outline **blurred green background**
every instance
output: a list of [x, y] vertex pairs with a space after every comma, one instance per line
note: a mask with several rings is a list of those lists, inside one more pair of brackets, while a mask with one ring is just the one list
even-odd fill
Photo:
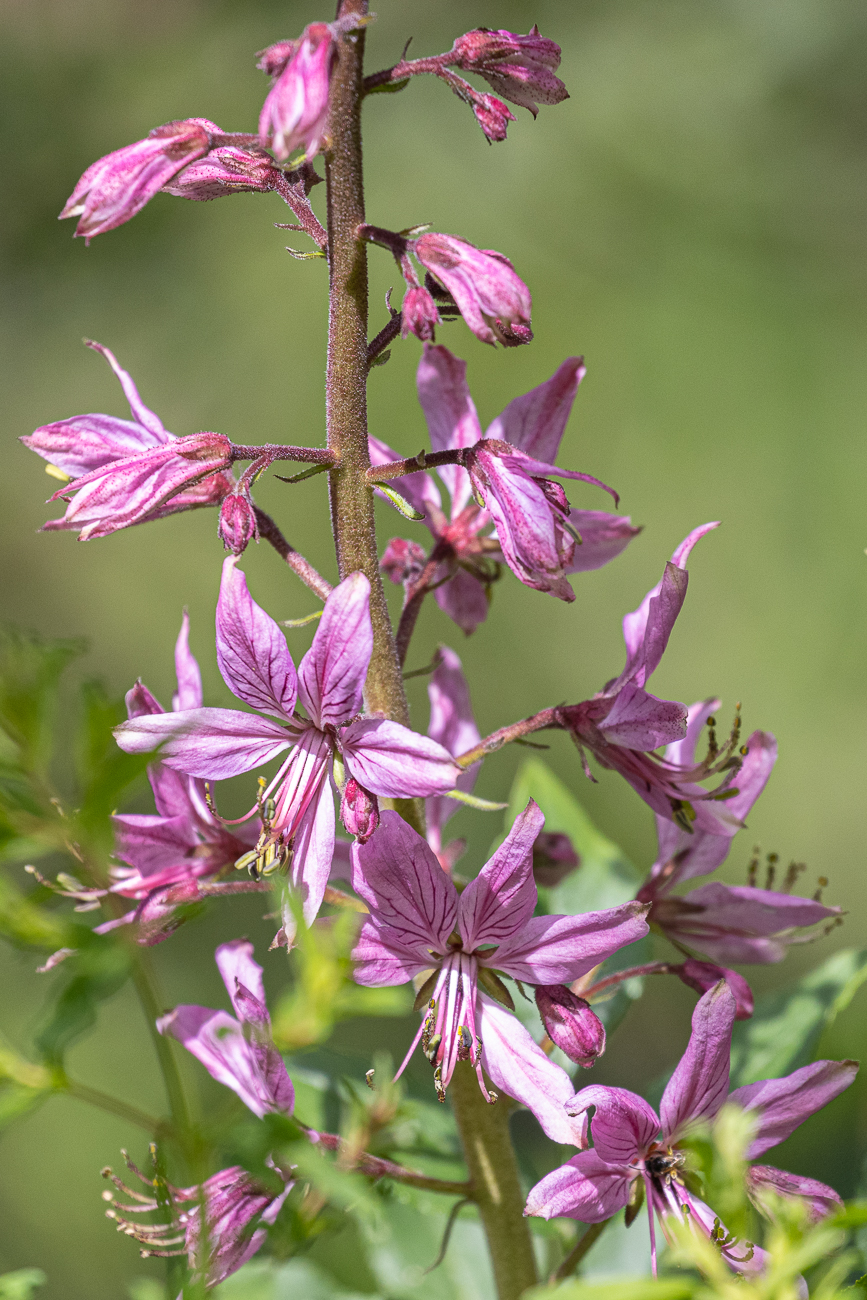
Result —
[[[397, 229], [423, 221], [509, 255], [534, 293], [533, 346], [505, 352], [484, 348], [458, 321], [439, 338], [464, 358], [483, 423], [578, 351], [589, 364], [560, 458], [613, 484], [643, 533], [612, 567], [577, 579], [571, 608], [504, 579], [487, 622], [469, 642], [432, 606], [422, 616], [409, 666], [425, 664], [441, 638], [463, 655], [482, 732], [557, 701], [584, 699], [621, 668], [620, 619], [657, 579], [675, 544], [700, 521], [725, 521], [693, 554], [690, 596], [653, 690], [687, 702], [717, 692], [726, 718], [740, 699], [747, 729], [772, 728], [781, 743], [778, 769], [722, 875], [740, 884], [753, 843], [809, 863], [806, 881], [829, 876], [825, 898], [849, 910], [845, 926], [820, 948], [797, 949], [783, 966], [755, 972], [757, 991], [784, 984], [839, 946], [865, 944], [863, 768], [867, 563], [865, 409], [864, 202], [867, 197], [867, 10], [855, 0], [440, 0], [383, 0], [369, 35], [369, 69], [393, 63], [410, 35], [415, 55], [439, 52], [470, 26], [539, 28], [561, 44], [569, 101], [532, 119], [519, 109], [506, 143], [489, 148], [468, 109], [431, 78], [366, 106], [368, 219]], [[325, 15], [307, 4], [202, 0], [8, 0], [2, 10], [2, 201], [3, 567], [4, 618], [48, 635], [88, 637], [85, 669], [121, 692], [140, 674], [164, 700], [171, 694], [171, 644], [186, 604], [210, 704], [230, 701], [216, 671], [212, 631], [221, 555], [212, 512], [197, 512], [80, 547], [74, 535], [37, 536], [53, 481], [15, 439], [40, 424], [88, 410], [127, 414], [117, 383], [81, 336], [109, 344], [172, 432], [218, 429], [239, 441], [322, 441], [326, 299], [325, 265], [292, 261], [274, 224], [287, 216], [276, 197], [244, 196], [201, 205], [159, 196], [132, 222], [84, 247], [55, 216], [89, 162], [174, 117], [209, 116], [227, 130], [253, 130], [266, 86], [253, 52]], [[44, 1266], [49, 1300], [110, 1300], [149, 1269], [101, 1217], [98, 1171], [133, 1134], [72, 1102], [56, 1101], [4, 1135], [0, 1152], [0, 1268]], [[685, 1041], [692, 995], [661, 980], [648, 989], [595, 1073], [599, 1081], [639, 1086], [675, 1061]], [[98, 1032], [72, 1054], [78, 1076], [159, 1108], [160, 1086], [134, 1003], [124, 994], [106, 1005]], [[157, 953], [169, 1003], [219, 997], [209, 956], [215, 942], [247, 931], [263, 950], [272, 930], [251, 903], [191, 926]], [[788, 1144], [786, 1164], [852, 1193], [861, 1185], [867, 1094], [862, 1088]], [[555, 738], [548, 759], [605, 831], [643, 868], [653, 860], [650, 812], [612, 773], [590, 787], [566, 738]], [[410, 455], [427, 441], [413, 380], [419, 345], [409, 340], [370, 381], [371, 431]], [[323, 479], [290, 488], [270, 479], [258, 494], [294, 544], [333, 578]], [[47, 976], [33, 975], [34, 956], [3, 951], [4, 1031], [23, 1047], [37, 1022]], [[317, 604], [265, 546], [244, 557], [253, 593], [277, 618], [301, 617]], [[865, 1035], [863, 1001], [856, 1001], [822, 1046], [824, 1054], [857, 1055]], [[396, 274], [385, 252], [372, 250], [372, 334], [387, 319], [382, 297]], [[504, 798], [522, 753], [505, 752], [487, 763], [478, 790]], [[455, 827], [469, 836], [477, 864], [498, 825], [465, 811]], [[427, 536], [383, 508], [381, 536]], [[413, 684], [418, 728], [427, 726], [423, 684]], [[604, 509], [599, 495], [579, 487], [573, 502]], [[279, 989], [282, 957], [272, 957], [268, 975]]]

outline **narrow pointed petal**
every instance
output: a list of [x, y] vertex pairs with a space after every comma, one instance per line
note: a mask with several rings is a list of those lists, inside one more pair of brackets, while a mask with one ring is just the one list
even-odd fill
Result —
[[434, 597], [442, 612], [452, 619], [465, 634], [470, 635], [486, 620], [490, 608], [485, 586], [473, 575], [458, 567], [450, 580], [435, 588]]
[[674, 1141], [692, 1121], [713, 1119], [725, 1101], [728, 1091], [732, 1029], [737, 1009], [734, 996], [726, 983], [722, 981], [701, 997], [694, 1010], [689, 1044], [666, 1087], [661, 1101], [660, 1114], [666, 1140]]
[[747, 1160], [753, 1160], [784, 1140], [806, 1119], [838, 1096], [853, 1082], [859, 1067], [856, 1061], [833, 1061], [823, 1060], [807, 1065], [782, 1078], [761, 1081], [736, 1089], [728, 1099], [749, 1111], [758, 1111], [759, 1127], [747, 1152]]
[[532, 915], [537, 899], [537, 891], [532, 869], [533, 845], [544, 824], [544, 817], [536, 803], [531, 799], [525, 810], [518, 816], [503, 843], [461, 895], [459, 907], [459, 927], [465, 949], [470, 952], [485, 944], [501, 944], [523, 929]]
[[435, 742], [389, 720], [365, 719], [351, 724], [337, 734], [348, 772], [366, 789], [382, 797], [425, 797], [446, 792], [454, 788], [462, 773], [447, 750]]
[[275, 622], [250, 596], [244, 573], [236, 567], [236, 557], [230, 556], [224, 561], [217, 611], [217, 658], [221, 673], [233, 694], [252, 707], [283, 719], [291, 719], [298, 693], [298, 684], [294, 665], [283, 634]]
[[302, 892], [304, 921], [308, 926], [312, 924], [320, 909], [329, 877], [334, 851], [336, 819], [334, 809], [334, 798], [326, 770], [323, 774], [318, 793], [311, 802], [298, 825], [291, 870], [291, 882]]
[[260, 1083], [259, 1093], [269, 1108], [291, 1115], [294, 1105], [294, 1089], [281, 1056], [271, 1040], [271, 1023], [266, 1003], [261, 967], [253, 959], [253, 946], [249, 941], [237, 940], [220, 946], [216, 951], [215, 960], [240, 1022], [248, 1027], [246, 1038], [250, 1056], [258, 1072]]
[[247, 940], [234, 940], [219, 946], [215, 953], [215, 961], [239, 1020], [243, 1021], [250, 1018], [245, 1014], [246, 1008], [244, 1000], [239, 1000], [237, 994], [237, 986], [241, 984], [264, 1011], [264, 1017], [268, 1018], [266, 1007], [262, 967], [253, 958], [253, 944]]
[[131, 719], [115, 729], [114, 734], [120, 748], [129, 753], [145, 753], [159, 750], [161, 760], [171, 767], [194, 776], [212, 780], [225, 779], [264, 765], [290, 746], [296, 737], [271, 720], [229, 709], [204, 708], [175, 713]]
[[[473, 446], [482, 435], [475, 406], [466, 381], [466, 363], [455, 356], [445, 346], [426, 343], [418, 366], [417, 377], [418, 396], [428, 425], [432, 451], [447, 450]], [[448, 489], [451, 499], [451, 512], [453, 519], [470, 499], [471, 489], [467, 474], [457, 466], [443, 466], [437, 471]]]
[[482, 994], [477, 1001], [477, 1032], [483, 1043], [482, 1059], [485, 1070], [496, 1090], [500, 1090], [530, 1109], [549, 1138], [558, 1143], [585, 1147], [587, 1143], [586, 1117], [574, 1119], [567, 1115], [565, 1106], [573, 1094], [573, 1086], [567, 1072], [548, 1058], [515, 1015]]
[[[624, 946], [644, 937], [649, 929], [646, 920], [647, 905], [631, 901], [616, 908], [572, 916], [530, 916], [512, 936], [505, 939], [491, 957], [490, 964], [512, 977], [533, 984], [569, 984]], [[461, 900], [462, 906], [468, 890], [464, 890]], [[482, 942], [494, 942], [486, 937]]]
[[349, 720], [362, 710], [363, 691], [373, 647], [373, 633], [369, 609], [370, 583], [361, 572], [350, 574], [328, 597], [310, 649], [302, 660], [299, 671], [300, 699], [316, 727], [336, 726]]
[[587, 572], [601, 568], [619, 555], [634, 537], [641, 533], [641, 527], [632, 526], [629, 517], [617, 516], [607, 512], [572, 509], [569, 514], [569, 522], [582, 538], [582, 543], [576, 546], [572, 561], [566, 565], [566, 573]]
[[632, 1161], [643, 1157], [647, 1149], [656, 1137], [661, 1126], [656, 1113], [648, 1103], [634, 1093], [621, 1088], [592, 1085], [581, 1089], [567, 1104], [568, 1114], [575, 1116], [584, 1113], [592, 1106], [596, 1108], [590, 1124], [595, 1151], [600, 1159], [609, 1163], [627, 1165]]
[[146, 429], [159, 441], [168, 441], [170, 437], [157, 414], [145, 405], [140, 396], [131, 375], [120, 365], [110, 349], [92, 340], [87, 340], [86, 345], [101, 355], [108, 363], [120, 383], [135, 420]]
[[275, 1107], [273, 1098], [261, 1077], [253, 1054], [239, 1022], [226, 1012], [192, 1005], [181, 1005], [156, 1022], [160, 1032], [169, 1034], [183, 1044], [205, 1067], [214, 1079], [233, 1090], [250, 1110], [260, 1118]]
[[115, 833], [115, 856], [136, 869], [142, 877], [186, 862], [199, 842], [187, 812], [173, 817], [129, 814], [112, 816], [112, 823]]
[[178, 689], [173, 701], [174, 711], [202, 708], [203, 698], [201, 676], [199, 666], [189, 647], [189, 615], [184, 611], [181, 628], [175, 647], [175, 664]]
[[457, 919], [457, 891], [440, 866], [426, 842], [394, 811], [384, 811], [378, 832], [366, 843], [352, 845], [352, 887], [368, 905], [375, 916], [377, 925], [387, 927], [408, 950], [416, 950], [419, 945], [444, 953]]
[[535, 459], [545, 462], [555, 461], [579, 385], [586, 373], [583, 358], [571, 357], [562, 363], [552, 377], [537, 387], [513, 400], [492, 423], [484, 436], [504, 440]]
[[[458, 655], [447, 646], [441, 645], [438, 650], [440, 661], [431, 678], [428, 688], [430, 707], [428, 737], [456, 756], [466, 752], [479, 742], [480, 736], [474, 717], [467, 683]], [[432, 797], [427, 802], [427, 834], [438, 834], [457, 808], [457, 803], [452, 799]], [[472, 792], [481, 764], [474, 764], [457, 779], [455, 788], [465, 792]]]
[[600, 1223], [611, 1217], [627, 1204], [635, 1175], [626, 1165], [608, 1163], [601, 1159], [596, 1150], [581, 1151], [565, 1164], [551, 1172], [530, 1190], [524, 1214], [546, 1218], [569, 1217], [585, 1223]]
[[[662, 901], [660, 920], [666, 930], [677, 933], [687, 944], [711, 955], [714, 960], [736, 964], [756, 962], [764, 964], [781, 960], [785, 955], [792, 931], [811, 927], [840, 915], [840, 910], [800, 896], [743, 886], [729, 886], [719, 882], [710, 882], [680, 897]], [[672, 907], [672, 922], [669, 926], [664, 919], [668, 907]], [[676, 911], [681, 907], [684, 913], [679, 918]]]
[[769, 1166], [754, 1165], [747, 1170], [746, 1179], [747, 1193], [754, 1204], [765, 1213], [769, 1213], [768, 1192], [792, 1200], [796, 1199], [806, 1203], [810, 1222], [815, 1223], [828, 1216], [844, 1209], [843, 1201], [834, 1189], [812, 1178], [794, 1174]]

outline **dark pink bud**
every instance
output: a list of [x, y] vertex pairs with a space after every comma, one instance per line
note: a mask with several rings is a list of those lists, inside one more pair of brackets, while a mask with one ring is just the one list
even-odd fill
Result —
[[80, 218], [74, 235], [85, 237], [86, 241], [129, 220], [182, 169], [208, 153], [212, 136], [222, 134], [215, 124], [204, 118], [171, 122], [152, 131], [147, 138], [124, 147], [100, 159], [85, 171], [60, 215], [60, 219], [76, 216]]
[[439, 314], [433, 298], [427, 289], [420, 286], [414, 286], [407, 289], [402, 306], [401, 334], [404, 339], [411, 333], [424, 341], [433, 340], [435, 328], [440, 322]]
[[729, 969], [693, 958], [688, 958], [682, 965], [674, 967], [674, 971], [684, 983], [702, 995], [716, 985], [721, 979], [725, 979], [736, 1001], [736, 1020], [744, 1020], [753, 1016], [754, 1002], [752, 991], [747, 981], [738, 973]]
[[531, 296], [527, 287], [514, 271], [508, 259], [492, 250], [481, 250], [466, 241], [450, 235], [428, 232], [414, 241], [412, 247], [417, 259], [443, 286], [451, 295], [472, 332], [483, 341], [492, 344], [503, 340], [504, 332], [517, 326], [529, 326], [531, 310]]
[[209, 200], [237, 192], [266, 192], [274, 187], [274, 181], [283, 174], [268, 155], [238, 146], [224, 146], [210, 151], [206, 157], [185, 167], [162, 187], [165, 193], [196, 201]]
[[554, 887], [569, 874], [580, 866], [580, 859], [573, 846], [569, 836], [563, 833], [542, 831], [537, 837], [533, 847], [533, 873], [537, 884], [546, 887]]
[[393, 583], [410, 583], [418, 577], [425, 565], [426, 557], [424, 549], [414, 541], [394, 537], [388, 544], [379, 565]]
[[587, 1002], [574, 994], [564, 985], [537, 986], [535, 992], [536, 1002], [548, 1036], [571, 1060], [585, 1068], [590, 1068], [605, 1049], [605, 1028]]
[[380, 820], [377, 798], [358, 783], [355, 779], [350, 777], [347, 781], [342, 794], [340, 815], [346, 830], [357, 838], [360, 843], [366, 843], [376, 831]]
[[569, 97], [565, 85], [554, 74], [560, 63], [561, 49], [555, 42], [541, 37], [535, 26], [526, 36], [503, 30], [476, 29], [458, 38], [454, 43], [450, 61], [463, 70], [482, 76], [497, 94], [512, 102], [529, 109], [536, 116], [538, 104], [554, 105]]
[[278, 159], [285, 160], [296, 148], [303, 148], [307, 158], [312, 158], [321, 148], [327, 125], [330, 80], [337, 56], [337, 43], [335, 29], [327, 23], [308, 24], [298, 42], [281, 42], [263, 52], [258, 66], [277, 77], [264, 103], [260, 117], [259, 134], [262, 145], [271, 148]]
[[514, 116], [502, 101], [489, 94], [481, 94], [473, 99], [473, 111], [488, 140], [495, 142], [500, 142], [506, 139], [508, 122], [516, 120]]
[[245, 493], [231, 493], [223, 499], [220, 514], [218, 530], [225, 549], [239, 556], [251, 540], [258, 540], [259, 535], [256, 518], [252, 502]]

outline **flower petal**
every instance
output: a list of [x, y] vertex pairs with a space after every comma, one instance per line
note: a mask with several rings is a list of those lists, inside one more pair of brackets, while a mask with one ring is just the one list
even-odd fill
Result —
[[435, 742], [389, 720], [365, 719], [351, 724], [338, 733], [338, 743], [345, 759], [347, 771], [367, 790], [384, 797], [425, 797], [446, 792], [454, 788], [462, 772], [446, 749]]
[[571, 562], [565, 566], [568, 573], [593, 571], [602, 567], [618, 556], [635, 536], [641, 532], [641, 528], [633, 526], [629, 517], [617, 516], [607, 512], [572, 509], [569, 514], [569, 522], [581, 537], [582, 543], [576, 546]]
[[242, 1021], [248, 1018], [245, 1013], [246, 1005], [243, 999], [239, 1005], [237, 997], [237, 986], [242, 985], [264, 1010], [266, 1006], [262, 967], [253, 958], [253, 944], [247, 940], [234, 940], [219, 946], [215, 953], [215, 961], [237, 1015]]
[[[428, 690], [430, 709], [428, 736], [454, 756], [465, 753], [480, 741], [480, 736], [474, 717], [467, 683], [458, 654], [442, 644], [438, 649], [439, 663], [430, 680]], [[456, 801], [441, 797], [432, 797], [426, 802], [428, 836], [433, 832], [437, 835], [456, 810]], [[456, 788], [465, 792], [472, 791], [481, 764], [477, 763], [464, 771], [456, 782]]]
[[261, 1119], [269, 1110], [277, 1109], [274, 1097], [262, 1077], [255, 1056], [239, 1022], [225, 1012], [193, 1005], [181, 1005], [156, 1022], [159, 1030], [177, 1039], [204, 1065], [213, 1078], [234, 1091], [251, 1111]]
[[[417, 392], [428, 426], [432, 450], [437, 451], [473, 446], [482, 436], [476, 409], [466, 381], [466, 362], [458, 358], [444, 346], [425, 343], [417, 372]], [[450, 494], [452, 519], [464, 508], [471, 496], [471, 488], [467, 474], [459, 466], [442, 466], [438, 471]]]
[[373, 634], [369, 608], [370, 584], [365, 574], [352, 573], [332, 591], [328, 598], [310, 649], [301, 661], [299, 672], [300, 699], [314, 724], [318, 727], [343, 724], [362, 710], [363, 689], [373, 648]]
[[600, 1159], [613, 1164], [628, 1164], [634, 1160], [642, 1158], [662, 1127], [656, 1113], [644, 1099], [625, 1089], [592, 1084], [580, 1090], [567, 1104], [567, 1112], [573, 1116], [584, 1113], [593, 1105], [596, 1109], [590, 1124], [595, 1150]]
[[237, 568], [237, 557], [231, 556], [224, 560], [216, 620], [218, 664], [222, 675], [233, 694], [253, 708], [287, 720], [291, 719], [298, 693], [298, 683], [294, 665], [283, 634], [275, 622], [250, 596], [244, 573]]
[[450, 579], [434, 589], [434, 597], [440, 609], [460, 627], [468, 636], [488, 617], [489, 604], [485, 587], [479, 579], [458, 566]]
[[583, 358], [571, 357], [564, 361], [547, 381], [512, 401], [486, 430], [485, 437], [501, 439], [511, 444], [526, 454], [540, 461], [553, 462], [556, 458], [579, 385], [586, 373]]
[[636, 750], [649, 752], [682, 736], [686, 724], [685, 707], [678, 702], [660, 700], [628, 680], [616, 694], [612, 708], [599, 726], [608, 743]]
[[[643, 938], [648, 932], [646, 904], [631, 901], [618, 907], [574, 916], [547, 916], [531, 917], [491, 955], [488, 963], [515, 979], [543, 985], [571, 983], [622, 947]], [[462, 894], [461, 905], [469, 889]]]
[[746, 1175], [746, 1189], [751, 1200], [765, 1213], [769, 1213], [768, 1192], [789, 1199], [798, 1199], [806, 1202], [810, 1222], [814, 1223], [843, 1209], [843, 1201], [834, 1189], [812, 1178], [794, 1174], [769, 1166], [755, 1165], [748, 1169]]
[[562, 1166], [552, 1171], [530, 1190], [524, 1214], [545, 1218], [568, 1217], [587, 1223], [599, 1223], [611, 1217], [628, 1202], [635, 1175], [624, 1165], [607, 1163], [600, 1158], [595, 1149], [581, 1152]]
[[737, 1008], [735, 999], [726, 982], [722, 980], [698, 1000], [692, 1016], [692, 1031], [687, 1049], [665, 1088], [660, 1107], [663, 1130], [667, 1141], [673, 1142], [691, 1121], [714, 1118], [726, 1099], [728, 1090], [732, 1030]]
[[177, 711], [193, 709], [202, 707], [203, 698], [201, 676], [199, 665], [189, 648], [189, 616], [185, 609], [181, 627], [175, 648], [175, 663], [177, 682], [177, 691], [173, 699], [173, 709]]
[[330, 873], [334, 850], [335, 828], [334, 796], [326, 770], [323, 774], [319, 791], [309, 804], [298, 824], [295, 838], [290, 880], [301, 890], [303, 897], [303, 916], [307, 925], [311, 925], [318, 914]]
[[462, 893], [459, 906], [459, 927], [466, 951], [473, 951], [482, 945], [503, 943], [525, 927], [536, 905], [537, 891], [532, 869], [533, 845], [544, 824], [544, 816], [536, 803], [531, 799], [525, 810], [518, 816], [503, 843]]
[[457, 919], [457, 893], [451, 880], [443, 871], [426, 842], [394, 811], [383, 811], [378, 831], [365, 844], [355, 843], [352, 848], [353, 872], [352, 887], [370, 907], [378, 927], [382, 927], [380, 937], [387, 947], [391, 931], [402, 947], [411, 951], [430, 948], [443, 954]]
[[824, 1060], [807, 1065], [782, 1078], [761, 1081], [736, 1089], [728, 1099], [746, 1109], [759, 1111], [759, 1125], [747, 1154], [747, 1160], [754, 1159], [784, 1140], [806, 1119], [839, 1095], [853, 1082], [859, 1068], [857, 1062], [848, 1060], [840, 1062]]
[[160, 759], [170, 767], [194, 776], [217, 780], [234, 776], [269, 762], [293, 743], [294, 736], [276, 723], [264, 718], [234, 710], [214, 708], [205, 708], [174, 713], [133, 718], [114, 729], [114, 734], [120, 748], [129, 753], [145, 753], [160, 749]]

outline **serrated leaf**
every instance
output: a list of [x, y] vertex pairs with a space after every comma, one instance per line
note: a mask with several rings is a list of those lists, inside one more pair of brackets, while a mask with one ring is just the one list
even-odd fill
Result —
[[736, 1024], [733, 1036], [731, 1077], [734, 1088], [763, 1079], [784, 1076], [810, 1061], [821, 1034], [848, 1005], [867, 978], [867, 949], [858, 950], [848, 949], [838, 952], [795, 984], [759, 999], [752, 1019]]

